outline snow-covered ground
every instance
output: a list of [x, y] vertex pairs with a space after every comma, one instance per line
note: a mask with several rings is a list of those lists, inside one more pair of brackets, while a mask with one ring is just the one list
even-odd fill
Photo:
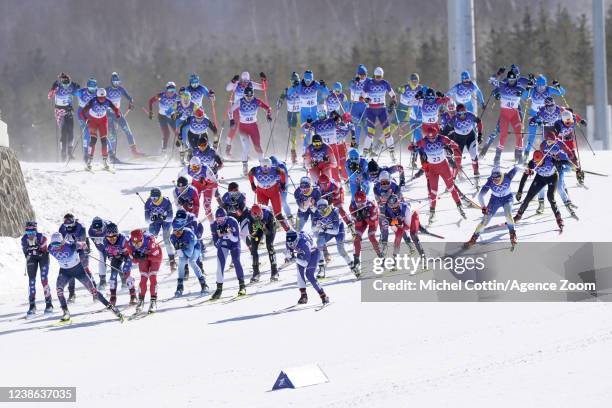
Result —
[[[255, 296], [233, 303], [189, 307], [184, 298], [161, 303], [157, 315], [120, 324], [109, 313], [83, 314], [99, 308], [83, 290], [77, 292], [77, 303], [70, 307], [75, 323], [57, 329], [47, 325], [59, 316], [39, 316], [28, 321], [21, 319], [27, 307], [27, 281], [24, 275], [24, 262], [17, 239], [0, 237], [0, 341], [3, 351], [0, 385], [77, 386], [78, 406], [248, 407], [443, 406], [538, 406], [609, 405], [612, 375], [608, 367], [612, 362], [612, 308], [606, 303], [365, 303], [360, 301], [360, 284], [346, 275], [323, 285], [334, 303], [318, 314], [309, 309], [277, 315], [272, 311], [294, 304], [299, 294], [295, 284], [295, 265], [282, 270], [279, 283], [261, 287]], [[121, 230], [145, 226], [142, 203], [135, 193], [140, 192], [145, 199], [151, 186], [158, 186], [168, 195], [179, 170], [175, 161], [161, 171], [163, 163], [153, 161], [117, 167], [116, 175], [98, 171], [92, 175], [73, 163], [67, 168], [49, 163], [23, 163], [25, 178], [41, 231], [55, 231], [66, 212], [71, 212], [88, 225], [96, 215], [118, 222]], [[612, 222], [606, 214], [610, 179], [587, 174], [588, 189], [578, 188], [573, 175], [567, 179], [572, 201], [577, 204], [580, 221], [567, 218], [565, 231], [559, 236], [550, 210], [536, 222], [517, 226], [519, 241], [609, 241]], [[458, 215], [448, 194], [440, 199], [437, 222], [430, 229], [452, 241], [467, 241], [481, 216], [480, 210], [468, 209], [468, 219], [457, 225]], [[330, 379], [329, 383], [300, 389], [269, 392], [281, 369], [313, 363], [318, 363]], [[427, 215], [426, 189], [422, 178], [411, 183], [407, 195], [423, 217]], [[612, 154], [599, 152], [595, 158], [584, 150], [582, 160], [586, 170], [608, 173]], [[222, 174], [226, 182], [237, 180], [253, 202], [247, 181], [240, 175], [240, 163], [228, 163]], [[176, 282], [165, 264], [160, 273], [159, 298], [171, 298]], [[205, 264], [209, 284], [214, 285], [215, 253], [209, 247]], [[335, 256], [329, 275], [347, 273], [340, 257]], [[58, 267], [53, 260], [49, 277], [54, 290]], [[228, 272], [227, 292], [235, 291], [235, 276]], [[243, 249], [242, 261], [249, 275], [250, 258]], [[295, 183], [304, 172], [296, 167], [290, 172]], [[466, 180], [459, 184], [465, 193], [474, 191]], [[197, 280], [190, 279], [186, 291], [198, 289]], [[119, 305], [127, 303], [127, 292], [119, 294]], [[320, 300], [309, 288], [311, 304]], [[534, 202], [526, 215], [536, 210]], [[60, 309], [54, 293], [54, 305]]]

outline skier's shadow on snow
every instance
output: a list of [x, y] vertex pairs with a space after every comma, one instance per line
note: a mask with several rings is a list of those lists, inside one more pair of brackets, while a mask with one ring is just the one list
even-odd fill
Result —
[[[139, 186], [141, 187], [136, 187], [129, 189], [124, 189], [120, 190], [121, 193], [125, 195], [131, 195], [136, 193], [149, 192], [151, 189], [151, 187], [145, 187]], [[166, 184], [168, 185], [163, 185], [155, 186], [161, 190], [168, 189], [175, 187], [175, 186], [171, 184]]]

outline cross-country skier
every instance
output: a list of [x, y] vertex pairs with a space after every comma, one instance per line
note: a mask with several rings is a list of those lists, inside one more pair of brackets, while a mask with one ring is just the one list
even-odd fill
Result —
[[182, 296], [184, 288], [183, 284], [185, 277], [185, 267], [188, 263], [194, 271], [199, 281], [201, 288], [200, 294], [204, 295], [208, 293], [208, 286], [197, 261], [201, 258], [201, 243], [192, 229], [187, 226], [187, 213], [180, 214], [178, 210], [172, 224], [173, 228], [173, 232], [171, 239], [178, 257], [178, 269], [177, 288], [175, 294], [176, 298]]
[[281, 192], [286, 190], [286, 183], [285, 174], [280, 168], [273, 166], [270, 158], [264, 158], [260, 160], [260, 165], [252, 168], [248, 173], [250, 185], [252, 190], [256, 195], [257, 202], [262, 205], [266, 205], [271, 204], [276, 219], [286, 232], [290, 228], [282, 213], [281, 202]]
[[139, 229], [131, 230], [128, 246], [129, 253], [133, 261], [139, 265], [140, 277], [138, 300], [138, 304], [136, 308], [137, 313], [141, 312], [144, 306], [144, 301], [147, 290], [147, 283], [150, 283], [150, 303], [148, 312], [152, 313], [156, 311], [157, 290], [157, 274], [161, 265], [163, 256], [162, 252], [153, 235]]
[[[261, 146], [259, 129], [257, 123], [257, 112], [260, 107], [266, 111], [266, 118], [268, 122], [272, 122], [272, 112], [269, 106], [259, 99], [254, 97], [253, 92], [253, 88], [246, 88], [244, 91], [244, 96], [235, 102], [230, 109], [230, 127], [234, 127], [238, 126], [242, 147], [242, 154], [243, 174], [246, 175], [248, 171], [248, 168], [249, 138], [252, 143], [259, 159], [263, 158], [263, 151]], [[237, 110], [239, 113], [239, 123], [238, 125], [232, 115]]]
[[48, 248], [49, 253], [58, 261], [60, 268], [56, 284], [57, 294], [63, 313], [61, 322], [66, 323], [71, 321], [70, 315], [64, 293], [64, 288], [71, 279], [79, 280], [90, 292], [95, 298], [116, 315], [119, 319], [123, 320], [123, 316], [117, 308], [106, 300], [102, 293], [97, 290], [94, 283], [91, 279], [85, 272], [79, 258], [77, 251], [79, 249], [83, 249], [84, 245], [69, 238], [65, 240], [59, 232], [55, 232], [51, 236]]
[[61, 160], [65, 161], [68, 157], [72, 158], [72, 149], [74, 141], [73, 99], [73, 97], [77, 95], [80, 85], [74, 82], [72, 82], [68, 74], [63, 72], [58, 75], [58, 80], [54, 81], [48, 95], [48, 99], [54, 99], [54, 114], [57, 127], [60, 133], [60, 146]]
[[228, 190], [222, 197], [220, 205], [222, 208], [226, 210], [228, 216], [233, 217], [238, 222], [240, 229], [240, 237], [244, 239], [248, 236], [248, 222], [249, 210], [246, 206], [246, 195], [239, 191], [239, 185], [235, 182], [231, 182], [228, 186]]
[[[190, 153], [195, 147], [199, 138], [199, 133], [205, 132], [208, 126], [209, 122], [204, 114], [204, 110], [191, 100], [191, 92], [184, 90], [180, 93], [179, 101], [175, 102], [165, 113], [174, 121], [174, 128], [176, 132], [174, 143], [176, 147], [180, 147], [180, 161], [184, 165]], [[185, 126], [188, 119], [197, 115], [199, 119], [199, 123], [194, 127], [196, 131], [189, 134], [190, 126]], [[201, 130], [198, 134], [197, 130]]]
[[333, 173], [332, 169], [337, 168], [336, 158], [332, 147], [324, 143], [322, 137], [317, 134], [313, 134], [311, 144], [307, 146], [304, 157], [304, 161], [310, 175], [314, 182], [318, 182], [320, 175], [324, 174], [331, 178]]
[[187, 211], [193, 213], [197, 218], [199, 214], [200, 203], [198, 190], [193, 186], [189, 182], [186, 176], [181, 176], [177, 178], [176, 186], [173, 191], [174, 203], [178, 208], [182, 208]]
[[206, 165], [201, 163], [200, 159], [195, 156], [191, 158], [187, 171], [192, 181], [192, 185], [202, 197], [201, 205], [204, 207], [206, 217], [212, 224], [213, 218], [211, 205], [213, 196], [218, 197], [220, 196], [217, 189], [218, 187], [218, 182], [214, 172]]
[[[346, 181], [348, 178], [348, 174], [346, 166], [347, 156], [347, 144], [354, 148], [356, 147], [355, 130], [352, 120], [351, 114], [347, 111], [342, 115], [342, 119], [337, 122], [336, 127], [336, 136], [338, 157], [338, 168], [342, 179]], [[350, 135], [350, 141], [346, 140]]]
[[128, 240], [124, 235], [119, 233], [117, 225], [113, 223], [109, 223], [106, 227], [106, 236], [103, 242], [105, 258], [110, 260], [111, 274], [109, 282], [111, 296], [110, 297], [110, 303], [116, 306], [117, 292], [117, 275], [120, 273], [129, 290], [130, 296], [130, 304], [136, 304], [136, 296], [134, 279], [131, 275], [131, 270], [132, 262], [129, 255], [128, 244]]
[[99, 88], [96, 94], [96, 98], [90, 100], [83, 108], [80, 114], [82, 119], [86, 121], [89, 130], [90, 140], [87, 163], [87, 170], [91, 170], [91, 165], [98, 137], [100, 138], [104, 169], [109, 170], [108, 155], [108, 142], [107, 138], [108, 128], [108, 111], [111, 109], [117, 119], [122, 117], [121, 113], [117, 107], [108, 99], [104, 88]]
[[[389, 176], [395, 173], [397, 173], [399, 177], [399, 182], [398, 187], [401, 187], [405, 185], [405, 176], [403, 166], [399, 165], [384, 166], [380, 166], [373, 158], [367, 164], [367, 175], [369, 183], [375, 184], [379, 179], [381, 172], [387, 172]], [[365, 190], [367, 194], [367, 190]]]
[[273, 212], [265, 206], [261, 206], [255, 203], [251, 208], [250, 213], [248, 217], [249, 221], [249, 230], [250, 250], [253, 261], [253, 273], [250, 283], [258, 283], [260, 279], [259, 256], [258, 251], [260, 242], [265, 238], [266, 242], [266, 249], [268, 253], [271, 267], [271, 272], [270, 281], [278, 281], [278, 272], [275, 254], [274, 243], [276, 232], [275, 218]]
[[386, 95], [389, 94], [390, 98], [389, 110], [393, 110], [397, 104], [396, 95], [390, 84], [383, 78], [384, 72], [381, 67], [377, 67], [374, 71], [374, 78], [369, 78], [365, 80], [362, 91], [360, 100], [367, 103], [366, 113], [368, 134], [364, 144], [364, 156], [370, 152], [376, 131], [376, 123], [377, 119], [381, 123], [385, 143], [390, 153], [392, 161], [395, 162], [394, 149], [394, 143], [390, 128], [386, 105]]
[[[64, 239], [68, 238], [78, 243], [77, 253], [85, 271], [95, 285], [95, 281], [92, 276], [88, 266], [89, 262], [89, 243], [87, 239], [87, 235], [86, 228], [77, 220], [73, 214], [69, 213], [64, 215], [62, 226], [60, 226], [58, 230]], [[75, 293], [75, 280], [71, 278], [68, 284], [69, 292], [68, 302], [72, 303], [76, 300]]]
[[189, 85], [184, 89], [190, 92], [191, 96], [191, 100], [200, 107], [203, 107], [203, 98], [205, 97], [209, 98], [211, 104], [215, 102], [215, 94], [214, 90], [208, 88], [200, 83], [200, 78], [198, 74], [192, 73], [189, 77]]
[[350, 215], [345, 212], [344, 206], [344, 190], [341, 184], [339, 184], [329, 179], [324, 173], [319, 179], [319, 189], [321, 194], [321, 198], [325, 199], [329, 204], [334, 206], [338, 211], [344, 222], [350, 230], [353, 236], [355, 235], [354, 227]]
[[106, 271], [107, 267], [103, 244], [106, 233], [106, 226], [111, 222], [103, 220], [99, 217], [94, 217], [88, 230], [87, 234], [95, 246], [98, 251], [98, 265], [99, 283], [97, 287], [99, 290], [103, 290], [106, 286]]
[[[411, 241], [418, 252], [420, 256], [424, 256], [424, 251], [421, 245], [418, 235], [420, 228], [420, 224], [418, 212], [412, 210], [409, 203], [401, 200], [398, 195], [392, 194], [388, 199], [384, 211], [385, 222], [394, 233], [393, 258], [397, 259], [396, 257], [399, 253], [401, 243], [407, 233], [410, 235]], [[412, 252], [412, 245], [409, 246]]]
[[359, 277], [361, 273], [360, 260], [361, 248], [361, 244], [363, 233], [368, 229], [368, 237], [377, 256], [381, 257], [383, 255], [380, 249], [379, 243], [376, 237], [376, 233], [378, 229], [379, 215], [377, 206], [375, 202], [367, 199], [366, 191], [358, 191], [355, 195], [354, 199], [349, 206], [349, 210], [355, 222], [355, 227], [356, 233], [354, 241], [353, 272]]
[[303, 77], [298, 86], [298, 92], [300, 96], [300, 102], [301, 106], [300, 113], [301, 127], [309, 120], [314, 121], [317, 117], [317, 107], [322, 104], [325, 97], [329, 94], [329, 89], [325, 86], [325, 81], [321, 80], [317, 82], [314, 79], [314, 73], [310, 70], [306, 70], [303, 75]]
[[478, 145], [482, 140], [482, 121], [470, 111], [469, 113], [464, 105], [461, 103], [457, 105], [456, 113], [448, 122], [443, 132], [452, 140], [457, 143], [460, 154], [458, 157], [457, 169], [461, 168], [461, 161], [464, 148], [467, 148], [472, 160], [472, 168], [476, 187], [478, 184], [479, 176], [478, 149]]
[[508, 136], [508, 126], [511, 126], [515, 134], [516, 143], [515, 152], [515, 161], [519, 163], [522, 162], [522, 155], [523, 145], [521, 121], [519, 104], [525, 89], [518, 84], [517, 75], [512, 71], [507, 74], [507, 79], [505, 83], [501, 83], [493, 91], [495, 98], [500, 101], [500, 114], [499, 118], [500, 132], [500, 140], [495, 154], [494, 163], [498, 164]]
[[421, 120], [421, 132], [425, 135], [432, 132], [436, 134], [440, 132], [440, 112], [446, 106], [450, 99], [441, 92], [437, 91], [432, 88], [427, 88], [424, 93], [417, 93], [416, 97], [418, 101], [417, 109], [418, 111], [417, 115]]
[[388, 171], [382, 171], [378, 177], [378, 180], [374, 181], [373, 193], [377, 204], [379, 208], [379, 222], [381, 233], [381, 241], [382, 249], [381, 253], [385, 253], [387, 249], [389, 229], [385, 219], [385, 210], [389, 197], [394, 194], [401, 197], [401, 191], [399, 185], [392, 180]]
[[[285, 187], [285, 191], [281, 191], [281, 202], [284, 214], [290, 224], [294, 224], [291, 208], [287, 202], [288, 192]], [[290, 175], [287, 166], [285, 162], [281, 161], [275, 156], [269, 156], [273, 167], [280, 169], [284, 173], [286, 182], [290, 180]]]
[[294, 71], [291, 75], [289, 85], [280, 96], [277, 103], [277, 110], [281, 107], [283, 102], [286, 101], [287, 105], [287, 122], [289, 130], [289, 141], [291, 145], [291, 158], [292, 164], [297, 164], [297, 137], [300, 118], [301, 101], [299, 92], [300, 76]]
[[320, 251], [309, 234], [302, 232], [298, 232], [291, 230], [286, 233], [286, 243], [287, 251], [295, 253], [298, 272], [298, 287], [300, 291], [300, 297], [297, 304], [306, 304], [308, 301], [306, 290], [306, 280], [308, 280], [319, 295], [324, 305], [330, 301], [324, 290], [319, 285], [315, 273], [320, 260], [321, 255]]
[[348, 153], [348, 159], [345, 163], [345, 168], [348, 175], [348, 182], [352, 199], [354, 199], [356, 192], [360, 191], [369, 192], [370, 185], [368, 177], [368, 160], [360, 156], [359, 151], [355, 148], [351, 148]]
[[[486, 227], [499, 209], [503, 208], [504, 214], [506, 218], [506, 225], [509, 231], [512, 248], [516, 245], [517, 240], [516, 233], [512, 216], [512, 206], [513, 200], [511, 188], [511, 183], [519, 168], [515, 166], [509, 171], [503, 174], [498, 168], [494, 168], [491, 175], [481, 189], [478, 195], [479, 203], [482, 209], [483, 217], [481, 221], [476, 228], [473, 234], [468, 242], [464, 243], [464, 248], [468, 248], [476, 243], [482, 230]], [[485, 205], [484, 198], [490, 189], [491, 195], [487, 204]]]
[[25, 227], [25, 232], [21, 239], [21, 244], [22, 250], [26, 259], [26, 267], [28, 276], [29, 288], [29, 309], [26, 315], [30, 316], [36, 314], [36, 276], [39, 268], [41, 282], [43, 289], [46, 306], [44, 313], [51, 313], [53, 310], [51, 295], [51, 290], [48, 282], [49, 262], [49, 255], [47, 247], [47, 238], [41, 233], [37, 231], [37, 223], [34, 221], [27, 221]]
[[162, 196], [161, 190], [157, 188], [153, 188], [150, 192], [150, 197], [145, 201], [144, 210], [145, 219], [149, 224], [148, 232], [157, 237], [161, 229], [162, 231], [163, 240], [169, 260], [171, 271], [174, 272], [177, 266], [175, 259], [174, 247], [170, 241], [173, 213], [172, 203], [169, 198]]
[[457, 162], [457, 158], [460, 154], [457, 144], [446, 137], [435, 133], [432, 129], [428, 129], [424, 139], [420, 140], [416, 145], [411, 144], [408, 149], [413, 151], [419, 148], [427, 156], [428, 170], [426, 173], [428, 181], [430, 204], [430, 210], [429, 223], [433, 222], [435, 215], [435, 211], [438, 194], [438, 182], [440, 177], [442, 178], [448, 191], [450, 192], [460, 214], [463, 218], [467, 218], [461, 205], [461, 201], [453, 182], [453, 178], [449, 163], [446, 157], [445, 146], [450, 146], [453, 151], [455, 163]]
[[77, 111], [77, 116], [82, 134], [83, 138], [82, 144], [83, 150], [83, 158], [84, 162], [87, 162], [89, 149], [90, 137], [87, 121], [81, 116], [82, 111], [89, 101], [95, 98], [97, 93], [97, 80], [92, 77], [87, 80], [86, 87], [79, 89], [76, 94], [78, 99], [79, 107]]
[[171, 81], [165, 85], [165, 90], [155, 95], [149, 99], [148, 106], [148, 116], [151, 121], [154, 115], [153, 108], [153, 104], [157, 102], [158, 104], [158, 120], [162, 135], [162, 140], [161, 153], [166, 155], [171, 131], [173, 135], [175, 131], [175, 123], [167, 112], [175, 103], [179, 101], [179, 96], [177, 93], [176, 84]]
[[244, 274], [240, 259], [240, 227], [235, 219], [227, 215], [226, 211], [222, 208], [217, 208], [215, 215], [215, 220], [211, 226], [213, 242], [217, 250], [217, 258], [216, 289], [211, 298], [214, 300], [221, 298], [223, 287], [225, 267], [230, 256], [234, 265], [239, 286], [238, 296], [242, 296], [246, 295], [246, 287], [244, 281]]
[[[577, 123], [585, 127], [587, 124], [586, 120], [579, 115], [567, 109], [561, 112], [561, 117], [554, 125], [555, 131], [557, 132], [558, 136], [569, 149], [573, 152], [574, 155], [578, 160], [575, 130]], [[578, 183], [582, 185], [584, 184], [584, 172], [577, 168], [576, 175]], [[572, 206], [570, 201], [570, 206]]]
[[355, 77], [349, 82], [350, 98], [350, 107], [349, 112], [351, 116], [355, 129], [355, 147], [359, 147], [362, 132], [363, 130], [364, 136], [367, 131], [365, 112], [366, 108], [366, 103], [361, 98], [362, 90], [367, 78], [367, 68], [362, 64], [360, 64], [357, 69]]
[[339, 116], [343, 115], [347, 110], [349, 108], [348, 103], [346, 96], [343, 92], [343, 87], [341, 82], [335, 82], [332, 87], [332, 91], [325, 97], [324, 102], [326, 109], [328, 113], [335, 112]]
[[125, 116], [134, 108], [133, 99], [121, 84], [121, 80], [117, 72], [113, 72], [110, 79], [111, 85], [106, 88], [107, 98], [120, 110], [121, 100], [123, 96], [127, 99], [129, 104], [126, 113], [117, 119], [113, 115], [109, 115], [108, 120], [109, 135], [111, 151], [110, 152], [111, 160], [116, 161], [116, 153], [118, 141], [117, 134], [117, 126], [119, 126], [126, 136], [130, 149], [130, 151], [133, 157], [140, 157], [144, 156], [137, 148], [135, 138], [130, 128]]
[[187, 145], [183, 139], [183, 143], [189, 148], [189, 156], [195, 155], [198, 149], [197, 147], [203, 135], [206, 136], [206, 146], [208, 141], [207, 132], [208, 128], [215, 134], [217, 134], [217, 129], [214, 124], [209, 119], [205, 117], [203, 108], [197, 108], [192, 116], [188, 116], [181, 124], [179, 128], [178, 134], [181, 135], [185, 134]]
[[324, 144], [330, 147], [337, 165], [330, 167], [331, 175], [336, 181], [340, 181], [339, 176], [339, 170], [338, 166], [339, 160], [339, 155], [337, 145], [337, 140], [336, 129], [339, 117], [335, 112], [328, 116], [324, 105], [319, 105], [317, 113], [317, 119], [312, 122], [307, 122], [303, 125], [304, 129], [307, 129], [307, 135], [304, 141], [304, 151], [308, 150], [307, 146], [311, 139], [311, 135], [315, 134], [320, 136]]
[[216, 176], [218, 172], [223, 166], [223, 162], [221, 158], [214, 149], [210, 146], [208, 137], [207, 133], [204, 133], [199, 136], [197, 149], [194, 149], [193, 156], [198, 157], [201, 163], [206, 165], [213, 170]]
[[[226, 91], [231, 92], [230, 97], [230, 106], [239, 102], [245, 95], [245, 91], [248, 87], [253, 90], [257, 90], [264, 91], [264, 84], [251, 81], [249, 72], [245, 71], [239, 75], [235, 75], [232, 79], [226, 86]], [[229, 157], [231, 153], [232, 142], [239, 128], [238, 126], [230, 126], [230, 127], [227, 137], [225, 156]], [[240, 119], [239, 110], [233, 110], [230, 119], [233, 119], [234, 123], [239, 123]]]
[[[422, 125], [420, 110], [418, 109], [419, 101], [417, 95], [422, 96], [425, 92], [426, 88], [419, 83], [420, 78], [418, 73], [412, 73], [407, 84], [399, 87], [397, 91], [400, 97], [399, 105], [396, 110], [397, 114], [394, 118], [397, 126], [403, 127], [403, 123], [408, 122], [410, 127], [410, 132], [412, 135], [412, 142], [415, 143], [422, 139], [421, 127]], [[414, 152], [411, 159], [412, 167], [416, 167], [416, 152]]]
[[463, 71], [460, 75], [461, 82], [455, 85], [448, 91], [446, 95], [454, 99], [457, 104], [463, 104], [468, 112], [473, 113], [475, 112], [473, 100], [476, 99], [481, 108], [484, 109], [485, 103], [483, 95], [477, 84], [472, 80], [469, 71]]
[[[322, 198], [317, 202], [316, 206], [317, 210], [314, 215], [312, 221], [313, 227], [313, 231], [316, 237], [317, 246], [322, 253], [330, 240], [335, 239], [338, 252], [345, 261], [348, 266], [352, 269], [352, 262], [344, 246], [345, 235], [344, 226], [340, 219], [339, 210], [328, 203], [328, 201]], [[319, 259], [319, 270], [317, 274], [317, 278], [324, 278], [326, 271], [326, 260], [328, 263], [331, 259]]]
[[294, 196], [295, 200], [298, 206], [296, 225], [296, 231], [302, 231], [308, 220], [308, 219], [313, 217], [316, 210], [316, 204], [321, 197], [321, 193], [318, 186], [313, 186], [311, 179], [305, 175], [300, 181], [299, 188], [295, 189]]

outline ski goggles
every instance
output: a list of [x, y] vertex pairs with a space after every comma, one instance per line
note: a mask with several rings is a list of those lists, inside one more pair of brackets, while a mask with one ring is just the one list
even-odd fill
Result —
[[390, 180], [383, 180], [379, 182], [381, 187], [386, 187], [390, 186]]
[[318, 148], [322, 146], [322, 142], [320, 141], [313, 141], [312, 143], [315, 148]]
[[118, 234], [110, 234], [105, 236], [108, 241], [113, 243], [114, 242], [118, 239]]
[[36, 229], [30, 228], [31, 229], [26, 229], [25, 232], [26, 235], [31, 236], [36, 235], [37, 232]]

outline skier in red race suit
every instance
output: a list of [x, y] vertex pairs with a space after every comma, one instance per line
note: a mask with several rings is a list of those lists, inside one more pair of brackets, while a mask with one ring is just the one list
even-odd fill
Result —
[[150, 285], [150, 294], [151, 302], [149, 308], [149, 313], [156, 311], [157, 289], [157, 276], [163, 257], [161, 249], [152, 234], [137, 229], [131, 231], [128, 246], [129, 253], [134, 262], [138, 264], [140, 273], [139, 295], [138, 296], [139, 300], [137, 305], [136, 312], [142, 311], [147, 290], [148, 281]]
[[289, 231], [289, 226], [282, 214], [281, 197], [281, 191], [285, 191], [286, 185], [285, 174], [277, 167], [273, 167], [270, 158], [264, 158], [260, 160], [260, 165], [252, 168], [248, 174], [251, 187], [257, 198], [257, 203], [261, 205], [267, 205], [271, 202], [274, 215], [285, 231]]
[[103, 160], [105, 169], [109, 169], [108, 160], [108, 142], [107, 138], [108, 128], [108, 120], [107, 113], [108, 109], [112, 109], [117, 118], [121, 118], [121, 113], [117, 107], [106, 97], [106, 90], [103, 88], [99, 88], [96, 93], [96, 98], [91, 99], [84, 107], [80, 114], [81, 118], [87, 123], [91, 139], [89, 149], [87, 163], [87, 169], [91, 171], [91, 164], [95, 150], [95, 147], [98, 137], [101, 139]]

